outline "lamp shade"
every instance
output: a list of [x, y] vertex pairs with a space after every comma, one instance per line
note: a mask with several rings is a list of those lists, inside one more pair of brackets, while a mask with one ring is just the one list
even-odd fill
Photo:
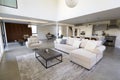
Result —
[[80, 1], [78, 0], [65, 0], [66, 5], [71, 8], [75, 7], [78, 3]]

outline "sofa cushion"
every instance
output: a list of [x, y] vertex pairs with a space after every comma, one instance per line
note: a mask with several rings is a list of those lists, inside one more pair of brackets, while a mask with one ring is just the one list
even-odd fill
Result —
[[78, 50], [73, 50], [70, 55], [75, 56], [73, 57], [79, 58], [79, 59], [84, 61], [87, 62], [94, 61], [92, 62], [96, 61], [96, 54], [94, 54], [91, 52], [87, 50], [83, 49], [76, 49]]
[[78, 40], [74, 40], [73, 45], [74, 48], [79, 48], [81, 43], [82, 42]]
[[86, 50], [90, 50], [90, 51], [95, 49], [97, 46], [97, 41], [92, 40], [88, 40], [87, 43], [87, 45], [85, 47]]
[[96, 54], [91, 53], [91, 52], [86, 50], [83, 48], [75, 50], [74, 50], [71, 52], [70, 57], [71, 61], [75, 62], [75, 63], [80, 65], [88, 69], [90, 69], [94, 66], [97, 61], [96, 60]]
[[92, 51], [94, 51], [96, 47], [102, 46], [102, 41], [100, 41], [88, 40], [87, 42], [87, 46], [86, 44], [85, 49]]

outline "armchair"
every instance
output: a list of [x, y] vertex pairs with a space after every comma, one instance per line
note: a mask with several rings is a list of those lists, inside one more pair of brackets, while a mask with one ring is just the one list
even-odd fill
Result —
[[26, 43], [27, 48], [33, 49], [37, 49], [41, 47], [40, 46], [42, 42], [41, 40], [40, 42], [37, 36], [31, 36], [32, 37], [28, 38], [28, 41]]

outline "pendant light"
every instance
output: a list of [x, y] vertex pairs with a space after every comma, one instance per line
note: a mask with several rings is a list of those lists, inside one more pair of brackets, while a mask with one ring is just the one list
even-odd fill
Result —
[[78, 3], [80, 1], [78, 0], [65, 0], [66, 5], [71, 8], [75, 7]]

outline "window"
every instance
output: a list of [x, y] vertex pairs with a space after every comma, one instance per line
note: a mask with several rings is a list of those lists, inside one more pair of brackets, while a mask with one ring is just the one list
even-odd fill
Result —
[[9, 7], [16, 8], [17, 8], [17, 0], [0, 0], [0, 5]]
[[33, 36], [37, 36], [37, 26], [35, 25], [28, 25], [28, 28], [29, 26], [32, 30], [32, 34]]

